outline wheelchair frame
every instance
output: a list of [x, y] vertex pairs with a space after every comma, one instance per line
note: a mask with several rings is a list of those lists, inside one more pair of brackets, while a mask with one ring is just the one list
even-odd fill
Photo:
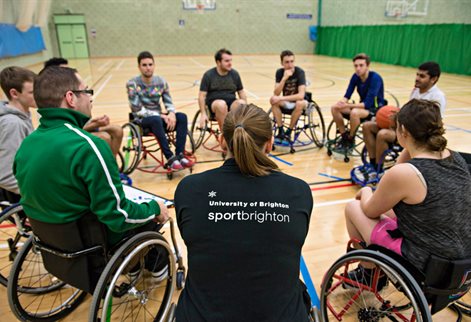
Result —
[[[293, 140], [287, 144], [280, 144], [275, 142], [273, 146], [274, 151], [278, 145], [281, 147], [286, 146], [290, 148], [290, 153], [296, 152], [295, 147], [301, 147], [309, 145], [313, 143], [319, 148], [324, 147], [326, 133], [324, 119], [320, 108], [316, 102], [312, 100], [312, 95], [310, 92], [306, 92], [306, 100], [308, 101], [308, 105], [299, 118], [293, 133]], [[283, 127], [288, 127], [293, 110], [288, 110], [281, 107]], [[272, 120], [273, 126], [273, 133], [276, 135], [277, 126], [272, 111], [271, 107], [267, 112]], [[306, 138], [303, 139], [303, 133]]]
[[[419, 271], [402, 257], [378, 245], [371, 245], [364, 249], [354, 249], [352, 244], [356, 243], [362, 247], [367, 245], [363, 242], [352, 238], [348, 244], [346, 253], [331, 266], [324, 276], [321, 288], [321, 314], [323, 321], [377, 321], [388, 318], [392, 321], [419, 321], [432, 322], [432, 315], [447, 306], [439, 301], [435, 302], [434, 296], [450, 296], [456, 293], [458, 289], [444, 290], [429, 286], [425, 274]], [[368, 281], [364, 274], [361, 279], [351, 279], [348, 273], [360, 263], [364, 266], [374, 267]], [[469, 282], [459, 289], [468, 292], [470, 287]], [[432, 307], [430, 311], [428, 300], [432, 301]], [[380, 282], [380, 279], [385, 277], [386, 281]], [[449, 302], [454, 303], [457, 298]], [[464, 292], [458, 298], [463, 297]]]
[[[123, 137], [123, 143], [121, 148], [123, 156], [122, 160], [123, 164], [121, 168], [123, 173], [127, 175], [131, 174], [135, 169], [149, 173], [165, 173], [170, 181], [173, 177], [173, 173], [185, 170], [174, 170], [166, 166], [165, 157], [158, 141], [154, 134], [150, 132], [148, 133], [144, 130], [137, 120], [133, 119], [133, 115], [130, 115], [130, 121], [122, 126], [124, 134]], [[196, 149], [192, 136], [187, 132], [187, 147], [189, 143], [189, 151], [185, 147], [184, 156], [196, 164], [196, 157], [194, 153]], [[175, 131], [166, 133], [169, 146], [176, 143]], [[147, 155], [157, 162], [156, 166], [148, 165], [140, 165], [142, 161], [147, 159]], [[188, 169], [192, 173], [193, 169], [192, 167]]]
[[[149, 314], [150, 307], [145, 307], [147, 302], [153, 303], [162, 302], [153, 309], [158, 309], [156, 316], [150, 316], [153, 321], [172, 321], [175, 307], [171, 302], [175, 287], [179, 289], [184, 287], [185, 271], [180, 251], [176, 242], [173, 219], [169, 218], [170, 229], [175, 256], [171, 247], [159, 232], [147, 231], [137, 234], [123, 242], [116, 252], [111, 256], [107, 255], [106, 246], [98, 245], [74, 252], [66, 253], [43, 243], [36, 236], [31, 235], [16, 258], [10, 274], [7, 292], [11, 310], [20, 320], [37, 321], [56, 321], [66, 316], [76, 308], [85, 298], [87, 292], [69, 285], [47, 272], [43, 267], [37, 268], [33, 263], [44, 254], [49, 253], [67, 260], [81, 257], [88, 254], [101, 253], [107, 261], [104, 269], [94, 288], [92, 304], [89, 311], [89, 321], [108, 321], [111, 314], [124, 310], [128, 317], [135, 314]], [[162, 246], [165, 250], [165, 256], [169, 258], [168, 277], [164, 279], [164, 290], [158, 290], [157, 286], [146, 280], [146, 273], [142, 271], [145, 256], [153, 245]], [[141, 268], [135, 279], [124, 276], [139, 263]], [[25, 288], [30, 290], [29, 295], [24, 292]], [[124, 298], [122, 305], [116, 302]], [[159, 296], [158, 300], [152, 296]], [[137, 308], [133, 307], [132, 301]]]
[[[193, 119], [191, 127], [191, 133], [193, 140], [195, 144], [195, 150], [202, 146], [207, 150], [218, 153], [221, 153], [222, 158], [225, 159], [227, 153], [222, 148], [219, 140], [222, 134], [222, 133], [217, 122], [209, 111], [209, 107], [206, 107], [206, 114], [208, 119], [205, 123], [205, 127], [201, 128], [199, 124], [199, 117], [202, 112], [198, 109]], [[215, 142], [211, 142], [211, 138], [213, 138]]]

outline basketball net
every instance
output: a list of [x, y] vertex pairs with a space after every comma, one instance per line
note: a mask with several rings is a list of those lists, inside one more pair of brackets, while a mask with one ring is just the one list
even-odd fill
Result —
[[197, 3], [196, 6], [196, 11], [198, 14], [202, 14], [204, 13], [205, 5], [202, 3]]

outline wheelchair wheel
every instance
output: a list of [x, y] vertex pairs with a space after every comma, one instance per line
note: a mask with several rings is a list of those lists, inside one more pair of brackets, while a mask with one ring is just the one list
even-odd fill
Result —
[[84, 300], [86, 293], [62, 282], [47, 272], [42, 264], [42, 260], [40, 252], [35, 249], [32, 242], [34, 236], [30, 236], [18, 254], [13, 264], [9, 278], [7, 293], [10, 309], [20, 321], [56, 321], [65, 317], [71, 312]]
[[192, 135], [188, 131], [187, 136], [187, 138], [185, 148], [185, 153], [188, 154], [192, 155], [194, 154], [196, 150], [196, 146]]
[[123, 126], [123, 140], [122, 144], [121, 151], [123, 158], [121, 168], [121, 172], [125, 174], [129, 174], [133, 172], [137, 166], [138, 162], [139, 162], [142, 149], [141, 142], [141, 137], [139, 127], [132, 123], [128, 123]]
[[308, 116], [309, 120], [309, 131], [312, 137], [313, 142], [320, 148], [324, 146], [326, 133], [325, 129], [325, 125], [321, 110], [318, 105], [314, 102], [309, 102], [309, 112]]
[[[325, 275], [322, 284], [320, 297], [322, 321], [401, 321], [432, 321], [427, 302], [419, 286], [412, 276], [395, 260], [376, 251], [366, 250], [355, 250], [344, 255], [334, 263]], [[360, 274], [349, 277], [346, 273], [357, 268], [360, 262], [368, 267], [375, 267], [370, 276], [357, 278]]]
[[[175, 261], [171, 248], [163, 237], [158, 232], [145, 232], [136, 235], [119, 248], [109, 262], [102, 274], [95, 290], [89, 314], [89, 321], [108, 321], [112, 319], [139, 321], [164, 321], [170, 311], [172, 295], [174, 291], [176, 274]], [[155, 261], [168, 260], [168, 276], [158, 283], [147, 269], [140, 269], [146, 267], [146, 255], [153, 251], [159, 246], [161, 256]], [[130, 278], [129, 270], [134, 270], [139, 266], [139, 271]]]
[[28, 237], [31, 229], [27, 223], [27, 219], [22, 211], [22, 205], [16, 204], [6, 208], [0, 214], [0, 283], [6, 287], [8, 279], [13, 262], [18, 254], [19, 251]]
[[209, 123], [207, 120], [204, 128], [201, 128], [199, 124], [199, 120], [201, 112], [199, 109], [196, 113], [192, 122], [191, 130], [191, 134], [194, 144], [194, 148], [195, 150], [199, 148], [204, 140], [207, 130], [208, 132]]

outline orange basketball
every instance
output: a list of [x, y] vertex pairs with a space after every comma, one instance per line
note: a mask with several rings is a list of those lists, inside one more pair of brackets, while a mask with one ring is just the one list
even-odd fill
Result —
[[383, 129], [392, 127], [394, 125], [393, 116], [393, 115], [399, 111], [399, 108], [394, 106], [384, 106], [379, 109], [379, 110], [376, 115], [376, 122], [379, 128]]

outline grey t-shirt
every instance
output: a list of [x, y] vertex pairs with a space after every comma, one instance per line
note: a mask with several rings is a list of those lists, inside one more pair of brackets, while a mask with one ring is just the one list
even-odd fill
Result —
[[400, 202], [393, 208], [398, 220], [398, 228], [404, 237], [401, 250], [405, 258], [420, 270], [424, 269], [429, 255], [433, 254], [452, 259], [461, 259], [471, 257], [471, 177], [466, 163], [459, 153], [452, 151], [449, 157], [441, 160], [422, 158], [415, 158], [409, 161], [413, 165], [420, 171], [427, 185], [427, 193], [423, 202], [413, 205]]
[[206, 101], [208, 102], [212, 101], [216, 99], [231, 100], [236, 100], [236, 92], [237, 92], [243, 89], [242, 81], [238, 72], [233, 69], [228, 72], [228, 74], [221, 76], [217, 71], [216, 67], [207, 71], [203, 76], [200, 86], [200, 91], [208, 92], [207, 93]]

